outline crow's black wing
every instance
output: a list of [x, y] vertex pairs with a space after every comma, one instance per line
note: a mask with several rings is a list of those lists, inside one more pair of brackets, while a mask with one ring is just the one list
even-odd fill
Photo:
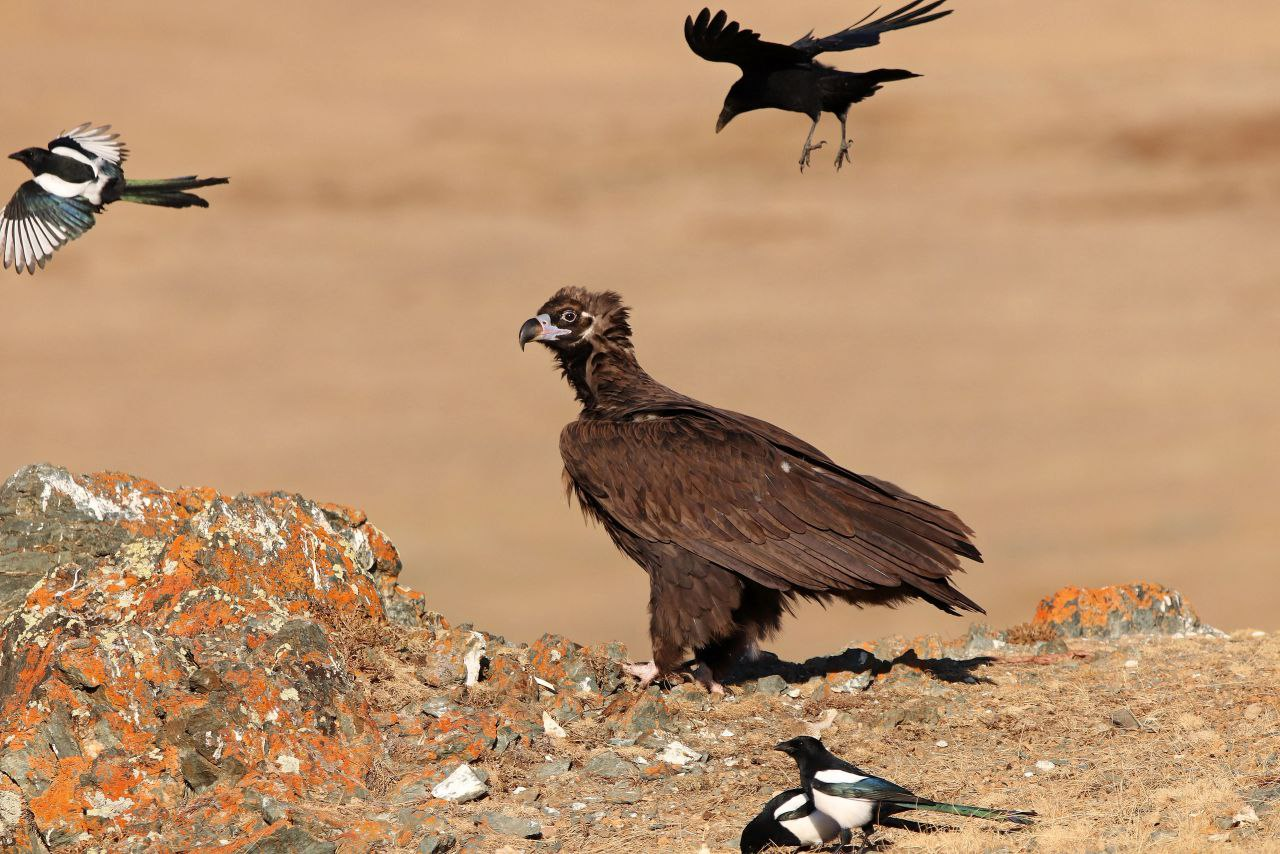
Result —
[[828, 51], [843, 51], [877, 45], [883, 33], [926, 23], [950, 15], [952, 10], [935, 11], [947, 0], [937, 0], [927, 3], [922, 0], [915, 0], [904, 7], [874, 20], [868, 20], [878, 9], [850, 27], [825, 37], [815, 38], [812, 30], [789, 46], [809, 57]]
[[5, 269], [15, 265], [17, 272], [33, 273], [37, 267], [43, 268], [51, 256], [62, 246], [80, 236], [94, 225], [93, 205], [81, 198], [67, 198], [48, 193], [32, 180], [21, 185], [0, 216], [0, 255]]
[[713, 16], [708, 8], [703, 8], [696, 19], [687, 16], [684, 29], [686, 41], [695, 54], [709, 61], [732, 63], [746, 70], [773, 67], [781, 67], [808, 62], [809, 55], [791, 46], [764, 41], [758, 33], [741, 27], [738, 22], [729, 22], [726, 14], [722, 9]]

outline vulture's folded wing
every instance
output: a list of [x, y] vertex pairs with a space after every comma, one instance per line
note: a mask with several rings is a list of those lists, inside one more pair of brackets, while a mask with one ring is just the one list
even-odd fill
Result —
[[733, 63], [744, 69], [782, 67], [809, 61], [809, 55], [790, 46], [764, 41], [758, 33], [741, 27], [738, 22], [729, 22], [725, 11], [719, 11], [713, 17], [709, 9], [704, 8], [695, 19], [687, 16], [684, 27], [686, 41], [695, 54], [709, 61]]
[[812, 31], [791, 44], [791, 47], [811, 57], [824, 52], [843, 51], [877, 45], [883, 33], [926, 23], [950, 15], [952, 10], [936, 11], [946, 0], [937, 0], [927, 3], [922, 0], [915, 0], [899, 9], [874, 20], [867, 21], [875, 12], [850, 27], [825, 37], [815, 38]]
[[[591, 508], [635, 536], [656, 542], [669, 542], [770, 588], [835, 593], [906, 587], [924, 594], [944, 608], [981, 609], [946, 581], [959, 567], [958, 555], [979, 556], [967, 538], [968, 530], [955, 516], [892, 486], [847, 472], [825, 458], [814, 458], [808, 445], [793, 437], [795, 452], [724, 413], [725, 421], [690, 414], [629, 421], [576, 421], [565, 428], [560, 442], [568, 477]], [[773, 427], [779, 438], [790, 435]]]

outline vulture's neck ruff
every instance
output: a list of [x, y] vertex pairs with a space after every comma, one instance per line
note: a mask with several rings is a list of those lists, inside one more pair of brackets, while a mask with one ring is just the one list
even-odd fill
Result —
[[554, 354], [563, 375], [574, 390], [577, 400], [582, 404], [584, 417], [603, 420], [628, 418], [636, 409], [652, 405], [656, 401], [680, 400], [682, 396], [653, 379], [638, 363], [632, 343], [627, 308], [619, 302], [612, 304], [594, 305], [589, 302], [582, 307], [584, 318], [589, 324], [574, 345], [563, 348], [552, 346]]

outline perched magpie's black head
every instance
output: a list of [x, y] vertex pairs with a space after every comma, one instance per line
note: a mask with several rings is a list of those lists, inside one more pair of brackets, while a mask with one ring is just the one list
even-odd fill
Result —
[[10, 159], [14, 159], [21, 162], [34, 172], [35, 172], [40, 164], [44, 162], [49, 153], [47, 150], [39, 148], [34, 147], [27, 148], [9, 155]]
[[815, 757], [825, 755], [827, 750], [820, 740], [809, 736], [800, 736], [781, 742], [775, 746], [775, 750], [785, 753], [798, 761], [805, 757]]

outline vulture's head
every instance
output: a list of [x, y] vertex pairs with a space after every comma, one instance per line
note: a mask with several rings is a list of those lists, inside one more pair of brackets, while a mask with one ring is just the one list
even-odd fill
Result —
[[613, 291], [595, 292], [575, 287], [567, 287], [560, 290], [543, 305], [535, 316], [524, 322], [519, 331], [519, 342], [522, 349], [530, 342], [540, 342], [559, 354], [570, 355], [577, 351], [598, 346], [609, 345], [629, 348], [631, 331], [628, 320], [628, 308], [622, 304], [621, 296]]

